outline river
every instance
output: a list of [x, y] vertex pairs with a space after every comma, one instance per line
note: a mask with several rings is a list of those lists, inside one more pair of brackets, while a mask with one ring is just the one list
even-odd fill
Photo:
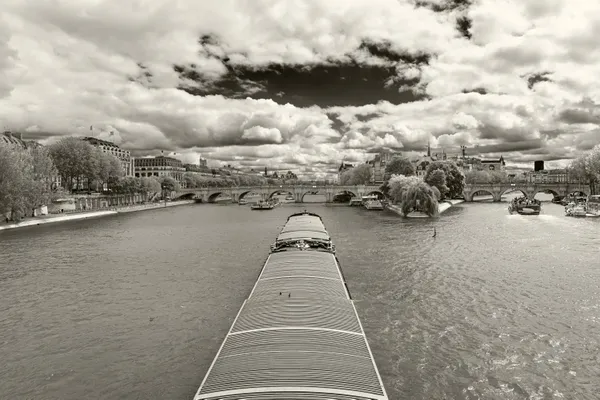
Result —
[[[565, 218], [562, 206], [545, 203], [541, 216], [507, 215], [507, 203], [469, 203], [452, 208], [437, 220], [403, 219], [391, 213], [320, 204], [286, 205], [265, 213], [234, 205], [195, 205], [3, 232], [0, 237], [0, 398], [13, 400], [140, 399], [191, 400], [244, 299], [249, 295], [272, 241], [290, 213], [305, 208], [321, 215], [335, 242], [339, 258], [389, 395], [392, 400], [473, 399], [556, 399], [597, 400], [600, 392], [600, 234], [600, 220]], [[435, 225], [438, 237], [431, 237]]]

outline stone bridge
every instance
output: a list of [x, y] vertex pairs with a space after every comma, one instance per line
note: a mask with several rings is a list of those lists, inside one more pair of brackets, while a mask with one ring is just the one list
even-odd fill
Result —
[[322, 186], [300, 185], [273, 185], [269, 186], [244, 186], [216, 188], [218, 187], [182, 189], [177, 194], [179, 197], [192, 196], [196, 199], [206, 203], [214, 202], [219, 195], [231, 197], [234, 202], [237, 202], [245, 196], [251, 193], [256, 193], [266, 200], [278, 193], [285, 194], [291, 194], [294, 198], [296, 203], [302, 203], [305, 195], [310, 193], [313, 194], [325, 195], [327, 204], [333, 202], [334, 197], [339, 194], [348, 193], [354, 197], [361, 197], [373, 193], [381, 193], [379, 186], [371, 185], [356, 185], [350, 186], [332, 185]]
[[473, 201], [473, 197], [475, 193], [480, 192], [488, 194], [492, 196], [494, 202], [499, 202], [506, 191], [520, 191], [529, 198], [533, 198], [537, 193], [544, 192], [548, 192], [553, 194], [555, 198], [562, 198], [576, 192], [581, 192], [587, 195], [591, 194], [589, 185], [577, 183], [512, 183], [489, 184], [481, 184], [477, 183], [471, 184], [465, 184], [463, 192], [465, 201], [469, 202]]

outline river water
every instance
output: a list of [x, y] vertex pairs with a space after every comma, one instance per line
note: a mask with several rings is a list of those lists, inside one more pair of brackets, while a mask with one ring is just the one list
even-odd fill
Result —
[[391, 213], [319, 204], [287, 205], [265, 213], [234, 205], [194, 205], [4, 232], [0, 236], [0, 398], [13, 400], [138, 399], [191, 400], [244, 299], [248, 296], [268, 252], [269, 246], [290, 213], [304, 208], [320, 214], [336, 243], [339, 257], [390, 399], [600, 399], [600, 220], [565, 218], [561, 205], [545, 204], [542, 216], [509, 216], [506, 203], [469, 203], [451, 209], [436, 220], [404, 220]]

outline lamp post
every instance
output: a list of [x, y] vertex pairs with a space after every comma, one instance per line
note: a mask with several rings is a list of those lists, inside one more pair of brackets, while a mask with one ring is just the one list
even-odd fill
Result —
[[167, 204], [167, 199], [166, 195], [167, 189], [165, 184], [164, 181], [161, 185], [163, 199], [164, 201], [164, 205], [166, 208]]

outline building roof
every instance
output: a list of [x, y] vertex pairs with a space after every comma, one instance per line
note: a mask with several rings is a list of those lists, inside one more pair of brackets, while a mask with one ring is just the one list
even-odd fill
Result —
[[103, 145], [109, 147], [119, 148], [119, 146], [111, 142], [96, 138], [92, 137], [85, 137], [81, 139], [85, 141], [86, 141], [93, 145]]
[[14, 133], [10, 131], [4, 131], [0, 136], [0, 143], [9, 144], [19, 146], [25, 149], [35, 147], [42, 146], [38, 143], [33, 141], [26, 141], [22, 140], [22, 133]]

